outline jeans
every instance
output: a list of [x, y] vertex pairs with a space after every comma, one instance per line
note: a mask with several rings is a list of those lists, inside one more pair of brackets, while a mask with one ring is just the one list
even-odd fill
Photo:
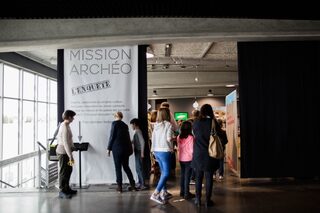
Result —
[[180, 161], [181, 170], [180, 187], [180, 195], [184, 196], [188, 196], [186, 195], [190, 194], [189, 189], [189, 185], [191, 177], [192, 170], [191, 165], [191, 161], [187, 162], [182, 162]]
[[170, 173], [170, 169], [171, 153], [169, 152], [155, 152], [155, 156], [158, 162], [161, 172], [160, 180], [159, 181], [157, 185], [156, 189], [159, 193], [162, 190], [166, 190], [166, 182], [168, 179]]
[[70, 167], [68, 164], [69, 158], [67, 154], [60, 154], [58, 155], [59, 163], [59, 168], [60, 166], [59, 175], [59, 188], [62, 192], [67, 193], [70, 189], [69, 183], [71, 175], [73, 169], [71, 165]]
[[115, 166], [116, 174], [116, 181], [119, 186], [122, 186], [122, 168], [121, 168], [122, 166], [124, 170], [127, 175], [128, 178], [131, 185], [135, 185], [135, 181], [134, 181], [132, 173], [129, 167], [129, 156], [124, 154], [113, 153], [114, 162]]
[[137, 151], [135, 151], [135, 158], [136, 172], [138, 177], [138, 181], [141, 187], [142, 186], [144, 185], [144, 179], [143, 174], [142, 165], [141, 150]]
[[213, 186], [213, 180], [212, 175], [213, 177], [213, 172], [202, 171], [196, 170], [196, 199], [201, 200], [202, 186], [203, 177], [205, 176], [206, 181], [205, 185], [206, 191], [206, 201], [209, 201], [211, 198]]

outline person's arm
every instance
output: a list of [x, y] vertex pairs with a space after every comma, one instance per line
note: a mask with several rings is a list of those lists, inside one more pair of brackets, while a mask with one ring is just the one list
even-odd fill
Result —
[[141, 150], [141, 158], [144, 158], [144, 154], [145, 144], [145, 140], [144, 139], [141, 131], [138, 132], [138, 137]]
[[62, 139], [65, 150], [70, 160], [73, 160], [72, 150], [73, 144], [72, 140], [70, 140], [70, 132], [68, 131], [71, 131], [70, 128], [69, 128], [65, 125], [63, 125], [62, 131], [61, 135], [62, 133]]
[[170, 122], [169, 127], [169, 128], [167, 132], [167, 141], [171, 143], [172, 143], [173, 139], [175, 139], [174, 134], [174, 132], [172, 128], [172, 124]]
[[116, 135], [115, 122], [113, 122], [111, 126], [111, 128], [109, 140], [107, 151], [109, 156], [110, 156], [110, 152], [112, 149], [113, 144], [115, 140]]

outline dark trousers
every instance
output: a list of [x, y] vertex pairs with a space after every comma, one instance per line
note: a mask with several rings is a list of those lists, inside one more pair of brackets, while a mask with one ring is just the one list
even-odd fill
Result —
[[213, 180], [212, 175], [213, 177], [213, 172], [202, 171], [196, 170], [196, 198], [200, 200], [201, 198], [202, 190], [202, 186], [203, 178], [205, 175], [206, 181], [205, 185], [206, 191], [206, 201], [209, 201], [211, 198], [213, 186]]
[[114, 162], [115, 166], [116, 176], [116, 181], [119, 186], [123, 185], [122, 184], [122, 167], [123, 169], [127, 175], [128, 178], [131, 185], [135, 185], [135, 181], [134, 181], [132, 173], [129, 167], [129, 156], [124, 154], [113, 153]]
[[224, 176], [224, 158], [223, 158], [219, 160], [219, 174], [220, 176]]
[[181, 170], [180, 185], [180, 195], [185, 196], [189, 194], [190, 194], [189, 189], [189, 185], [191, 177], [192, 170], [191, 165], [191, 161], [187, 162], [182, 162], [180, 161]]
[[59, 188], [61, 192], [67, 193], [70, 189], [69, 183], [72, 171], [72, 166], [68, 166], [69, 158], [67, 154], [60, 154], [62, 155], [58, 155], [60, 171], [59, 169]]

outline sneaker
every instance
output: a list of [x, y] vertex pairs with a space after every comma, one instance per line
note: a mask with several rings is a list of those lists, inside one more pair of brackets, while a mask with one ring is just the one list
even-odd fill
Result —
[[219, 179], [220, 181], [224, 179], [224, 177], [223, 176], [219, 176]]
[[159, 192], [158, 194], [153, 193], [150, 198], [152, 200], [160, 204], [165, 204], [165, 200], [162, 199]]
[[173, 197], [173, 195], [167, 191], [162, 191], [160, 192], [160, 196], [163, 200], [167, 200]]
[[71, 197], [71, 194], [67, 194], [67, 193], [61, 191], [60, 193], [59, 191], [59, 198], [66, 199], [71, 199], [72, 195]]

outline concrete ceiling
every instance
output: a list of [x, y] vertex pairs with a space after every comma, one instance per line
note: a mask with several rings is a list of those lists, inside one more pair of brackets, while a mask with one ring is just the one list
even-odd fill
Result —
[[[234, 89], [225, 87], [229, 84], [238, 84], [237, 69], [237, 52], [236, 43], [240, 41], [272, 41], [295, 40], [320, 40], [320, 21], [314, 20], [277, 20], [201, 18], [112, 18], [102, 19], [38, 19], [30, 20], [14, 19], [0, 20], [0, 52], [17, 52], [27, 57], [31, 58], [52, 68], [56, 68], [56, 55], [57, 49], [74, 48], [89, 48], [109, 46], [149, 44], [148, 51], [153, 52], [155, 57], [148, 59], [148, 98], [177, 98], [205, 96], [210, 88], [215, 96], [224, 96]], [[158, 93], [157, 97], [152, 96], [154, 89]], [[165, 50], [168, 43], [169, 49]], [[197, 76], [198, 81], [194, 81]]]
[[[183, 43], [172, 43], [150, 44], [147, 49], [148, 52], [154, 54], [154, 58], [148, 58], [147, 62], [148, 78], [148, 99], [169, 98], [179, 98], [202, 97], [207, 96], [210, 89], [215, 97], [224, 97], [235, 88], [227, 88], [226, 85], [238, 85], [237, 70], [237, 51], [236, 42], [185, 42]], [[52, 68], [56, 69], [57, 57], [57, 49], [44, 48], [33, 51], [29, 51], [17, 52], [20, 54]], [[155, 90], [158, 96], [153, 96]], [[195, 80], [197, 77], [198, 81]]]

